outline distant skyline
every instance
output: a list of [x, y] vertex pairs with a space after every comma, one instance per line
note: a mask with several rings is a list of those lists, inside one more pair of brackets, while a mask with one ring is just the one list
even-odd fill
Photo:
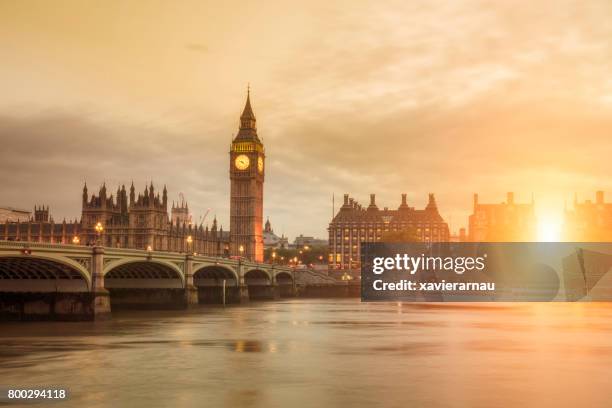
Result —
[[410, 207], [423, 208], [430, 192], [435, 193], [439, 209], [454, 231], [466, 225], [475, 192], [482, 202], [504, 202], [507, 190], [516, 192], [516, 201], [527, 202], [534, 194], [539, 217], [559, 217], [565, 200], [570, 204], [576, 191], [581, 199], [594, 199], [595, 190], [605, 190], [612, 199], [611, 165], [612, 95], [612, 5], [609, 1], [503, 2], [478, 1], [374, 2], [313, 1], [308, 3], [272, 1], [263, 3], [187, 1], [174, 2], [0, 2], [0, 205], [31, 209], [36, 204], [48, 204], [55, 219], [80, 217], [81, 192], [84, 180], [92, 193], [105, 181], [110, 191], [134, 181], [137, 191], [152, 181], [158, 189], [167, 184], [170, 202], [184, 193], [196, 221], [209, 208], [225, 228], [229, 227], [229, 148], [250, 83], [253, 108], [268, 157], [264, 198], [264, 220], [269, 216], [276, 233], [292, 237], [301, 234], [325, 238], [335, 193], [337, 210], [345, 192], [367, 205], [369, 193], [376, 193], [379, 207], [398, 207], [401, 193], [407, 193]]

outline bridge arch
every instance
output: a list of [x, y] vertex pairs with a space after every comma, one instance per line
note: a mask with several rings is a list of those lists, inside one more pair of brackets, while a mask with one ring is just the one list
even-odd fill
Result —
[[[59, 291], [70, 292], [88, 292], [91, 287], [91, 274], [85, 267], [75, 260], [63, 256], [39, 255], [2, 254], [0, 258], [0, 291], [7, 291], [55, 292]], [[29, 280], [28, 285], [23, 285], [23, 280]]]
[[111, 262], [103, 268], [103, 273], [106, 288], [185, 288], [185, 278], [183, 272], [177, 265], [163, 260], [151, 259], [140, 259], [128, 258]]
[[286, 285], [293, 284], [293, 279], [294, 281], [293, 275], [286, 271], [278, 271], [275, 275], [275, 279], [278, 285]]
[[238, 274], [231, 268], [223, 265], [215, 264], [201, 264], [194, 267], [193, 273], [194, 285], [198, 287], [203, 286], [221, 286], [224, 279], [226, 281], [226, 285], [231, 286], [236, 286], [238, 283]]
[[267, 271], [263, 269], [259, 269], [255, 268], [257, 269], [252, 269], [248, 271], [244, 274], [244, 280], [246, 285], [250, 286], [254, 286], [271, 285], [272, 283], [272, 278], [271, 274]]

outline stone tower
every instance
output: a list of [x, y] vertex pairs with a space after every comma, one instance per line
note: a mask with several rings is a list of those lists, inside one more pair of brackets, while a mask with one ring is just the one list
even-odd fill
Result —
[[230, 171], [231, 191], [230, 214], [230, 251], [232, 256], [242, 256], [253, 261], [263, 262], [263, 237], [262, 230], [263, 208], [263, 189], [265, 165], [265, 152], [264, 147], [257, 134], [255, 116], [251, 107], [249, 90], [244, 110], [240, 118], [240, 124], [238, 133], [232, 142], [230, 152]]

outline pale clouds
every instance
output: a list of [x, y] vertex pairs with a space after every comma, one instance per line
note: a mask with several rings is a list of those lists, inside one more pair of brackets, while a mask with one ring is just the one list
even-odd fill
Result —
[[37, 202], [50, 204], [57, 217], [78, 215], [81, 181], [120, 183], [154, 181], [167, 184], [172, 194], [185, 193], [197, 218], [210, 206], [227, 225], [228, 199], [228, 145], [242, 107], [246, 82], [251, 82], [259, 129], [268, 153], [265, 210], [279, 233], [324, 235], [331, 213], [331, 196], [348, 192], [365, 201], [371, 191], [379, 194], [381, 205], [398, 206], [400, 193], [407, 192], [412, 205], [424, 206], [428, 192], [436, 192], [443, 215], [452, 216], [454, 228], [465, 223], [473, 192], [480, 192], [486, 200], [501, 201], [508, 190], [515, 190], [519, 199], [550, 196], [561, 201], [575, 190], [584, 195], [598, 188], [612, 190], [609, 173], [611, 114], [612, 4], [606, 1], [503, 2], [443, 0], [414, 2], [330, 2], [246, 4], [242, 2], [219, 4], [183, 1], [170, 6], [107, 6], [94, 10], [78, 1], [49, 11], [4, 3], [0, 7], [0, 87], [5, 91], [0, 101], [0, 133], [3, 149], [0, 155], [1, 204], [28, 207]]

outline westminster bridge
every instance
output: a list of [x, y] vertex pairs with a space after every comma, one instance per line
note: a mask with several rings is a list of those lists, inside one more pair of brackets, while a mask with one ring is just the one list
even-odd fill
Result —
[[193, 254], [75, 245], [11, 241], [0, 241], [0, 319], [34, 319], [91, 320], [108, 316], [112, 308], [179, 309], [202, 303], [225, 304], [293, 296], [348, 295], [348, 288], [328, 275], [308, 269], [299, 269], [278, 265], [252, 262], [247, 260], [204, 256]]

